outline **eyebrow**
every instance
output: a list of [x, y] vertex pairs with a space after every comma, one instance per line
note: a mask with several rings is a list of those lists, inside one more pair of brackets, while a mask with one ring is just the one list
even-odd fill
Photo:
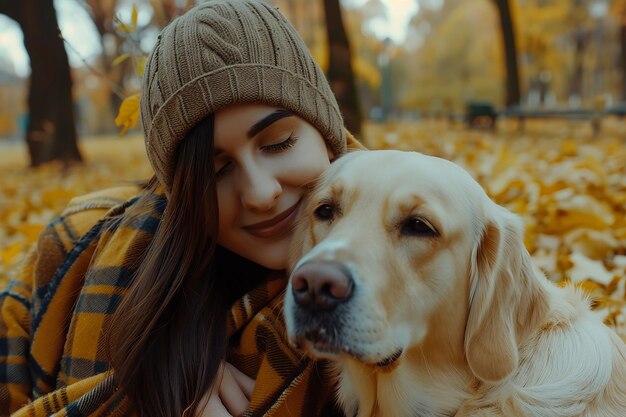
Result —
[[275, 122], [281, 119], [294, 116], [294, 115], [291, 111], [283, 109], [279, 109], [270, 114], [258, 121], [249, 129], [246, 136], [250, 139], [252, 138]]
[[[252, 139], [252, 138], [275, 122], [284, 118], [295, 116], [293, 112], [283, 109], [278, 109], [255, 123], [248, 131], [246, 135], [248, 139]], [[216, 157], [222, 153], [223, 153], [223, 149], [215, 148], [214, 151], [213, 156]]]

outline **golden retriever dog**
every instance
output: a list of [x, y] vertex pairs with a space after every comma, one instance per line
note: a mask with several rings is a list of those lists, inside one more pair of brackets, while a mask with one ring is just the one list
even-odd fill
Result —
[[591, 313], [587, 298], [572, 287], [560, 288], [548, 281], [534, 265], [523, 243], [523, 227], [520, 218], [491, 201], [476, 181], [460, 167], [448, 161], [411, 152], [389, 151], [356, 151], [338, 159], [314, 186], [302, 207], [294, 241], [284, 312], [289, 339], [313, 357], [331, 359], [337, 370], [337, 401], [349, 417], [504, 416], [560, 417], [587, 416], [626, 417], [626, 347], [622, 340]]

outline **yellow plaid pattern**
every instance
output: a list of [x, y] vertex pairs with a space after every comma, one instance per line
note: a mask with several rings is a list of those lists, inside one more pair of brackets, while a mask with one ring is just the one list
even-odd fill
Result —
[[[154, 195], [153, 211], [144, 215], [128, 227], [120, 227], [120, 221], [126, 209], [137, 201], [137, 187], [129, 186], [95, 193], [74, 199], [60, 217], [47, 226], [40, 236], [37, 246], [29, 255], [17, 277], [0, 294], [0, 416], [133, 416], [133, 409], [128, 400], [115, 386], [111, 369], [105, 354], [103, 338], [112, 315], [132, 277], [136, 259], [149, 242], [159, 222], [166, 204], [165, 197]], [[285, 278], [274, 274], [233, 304], [228, 319], [228, 332], [230, 340], [229, 361], [249, 376], [256, 378], [256, 385], [245, 417], [340, 416], [332, 406], [321, 408], [329, 401], [331, 388], [326, 380], [327, 371], [324, 363], [311, 361], [286, 344], [285, 327], [281, 313]], [[365, 149], [347, 130], [348, 150]]]
[[[126, 208], [136, 202], [136, 187], [126, 187], [106, 191], [73, 201], [63, 215], [47, 226], [20, 273], [0, 295], [0, 415], [31, 416], [133, 416], [133, 408], [113, 383], [113, 374], [105, 353], [103, 338], [112, 315], [131, 279], [137, 257], [150, 241], [166, 203], [164, 196], [154, 195], [154, 209], [127, 227], [121, 226], [121, 218]], [[285, 277], [278, 274], [270, 276], [259, 286], [233, 304], [228, 319], [228, 333], [231, 340], [230, 361], [241, 370], [258, 380], [246, 416], [310, 416], [329, 415], [322, 408], [329, 398], [330, 390], [323, 377], [326, 373], [324, 365], [305, 358], [286, 343], [284, 324], [281, 314]]]

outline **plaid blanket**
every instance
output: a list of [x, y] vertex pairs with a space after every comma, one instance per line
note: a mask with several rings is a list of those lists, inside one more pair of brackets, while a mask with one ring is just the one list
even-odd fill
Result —
[[[121, 226], [121, 219], [126, 209], [137, 201], [137, 187], [123, 187], [75, 199], [61, 216], [46, 227], [19, 274], [0, 295], [0, 415], [31, 416], [121, 416], [134, 415], [133, 408], [121, 391], [116, 389], [112, 370], [106, 356], [103, 336], [107, 331], [111, 317], [132, 278], [135, 266], [133, 262], [150, 241], [166, 204], [164, 196], [154, 194], [153, 209], [129, 226]], [[278, 274], [270, 276], [259, 286], [234, 303], [228, 319], [228, 333], [231, 338], [229, 361], [248, 375], [256, 378], [256, 384], [246, 416], [316, 416], [325, 413], [320, 407], [330, 398], [330, 388], [324, 379], [325, 366], [304, 357], [287, 344], [281, 306], [286, 281], [284, 276]]]

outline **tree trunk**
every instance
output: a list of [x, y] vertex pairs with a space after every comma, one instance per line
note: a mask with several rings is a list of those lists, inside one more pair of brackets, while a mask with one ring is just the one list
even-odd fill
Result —
[[[106, 128], [99, 124], [98, 127], [98, 133], [110, 132], [113, 128], [114, 124], [112, 121], [123, 100], [114, 86], [118, 86], [122, 88], [121, 80], [123, 79], [122, 69], [118, 68], [113, 68], [113, 61], [118, 56], [119, 45], [121, 42], [120, 37], [116, 35], [113, 27], [115, 12], [117, 5], [117, 0], [113, 0], [105, 2], [100, 0], [85, 0], [86, 7], [99, 35], [100, 44], [102, 49], [102, 53], [100, 57], [103, 74], [98, 74], [106, 81], [109, 92], [109, 99], [108, 108], [104, 109], [103, 117], [106, 117]], [[109, 37], [116, 43], [116, 47], [113, 52], [109, 45]]]
[[153, 22], [160, 30], [164, 27], [176, 17], [182, 14], [194, 6], [194, 0], [187, 0], [183, 6], [179, 6], [179, 2], [175, 0], [149, 0], [154, 12]]
[[515, 32], [512, 19], [509, 0], [496, 0], [496, 3], [500, 18], [505, 56], [506, 70], [506, 92], [505, 103], [507, 107], [516, 106], [520, 105], [520, 98], [519, 75], [517, 57], [517, 52], [515, 40]]
[[622, 101], [626, 101], [626, 6], [622, 10], [622, 14], [620, 22], [620, 41], [621, 63], [621, 97]]
[[581, 100], [583, 96], [583, 87], [584, 65], [584, 57], [586, 46], [587, 35], [585, 33], [584, 29], [577, 29], [574, 34], [575, 38], [574, 41], [575, 45], [574, 60], [574, 68], [570, 84], [570, 96], [576, 96], [577, 100]]
[[31, 69], [30, 86], [27, 100], [29, 112], [26, 139], [32, 166], [37, 166], [49, 161], [60, 160], [67, 164], [82, 160], [77, 144], [77, 139], [72, 98], [72, 84], [68, 59], [58, 26], [53, 0], [0, 0], [0, 11], [17, 21], [23, 31], [25, 47], [30, 59]]
[[329, 57], [328, 78], [332, 89], [337, 99], [339, 106], [344, 117], [344, 121], [346, 126], [350, 132], [357, 136], [361, 134], [361, 116], [355, 79], [352, 67], [350, 47], [342, 19], [339, 0], [323, 0], [326, 23], [326, 29], [329, 46]]

